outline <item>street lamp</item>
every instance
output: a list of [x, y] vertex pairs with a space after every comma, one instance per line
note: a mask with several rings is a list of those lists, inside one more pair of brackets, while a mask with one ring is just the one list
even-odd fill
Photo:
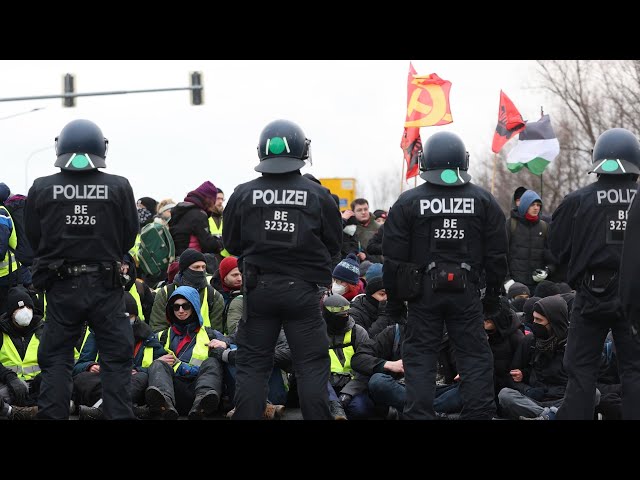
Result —
[[45, 147], [32, 151], [27, 158], [25, 162], [25, 187], [24, 194], [27, 195], [29, 187], [28, 178], [28, 170], [30, 161], [32, 157], [38, 153], [54, 148], [54, 144], [49, 146]]

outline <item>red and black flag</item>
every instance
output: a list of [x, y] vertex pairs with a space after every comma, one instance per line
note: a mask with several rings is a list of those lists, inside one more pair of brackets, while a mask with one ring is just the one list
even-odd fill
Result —
[[501, 89], [500, 94], [499, 114], [498, 121], [492, 144], [492, 151], [497, 154], [510, 139], [525, 128], [525, 124], [520, 113], [506, 94]]

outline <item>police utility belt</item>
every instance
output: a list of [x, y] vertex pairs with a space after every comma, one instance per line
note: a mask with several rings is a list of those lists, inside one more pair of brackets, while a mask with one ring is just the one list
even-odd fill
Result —
[[463, 263], [458, 264], [449, 262], [431, 262], [428, 266], [405, 262], [398, 262], [396, 273], [397, 297], [400, 300], [414, 300], [418, 298], [422, 295], [423, 281], [426, 272], [428, 274], [431, 282], [431, 287], [434, 292], [462, 292], [466, 290], [471, 269], [470, 265]]
[[66, 279], [74, 277], [79, 277], [86, 274], [97, 273], [102, 273], [103, 285], [107, 288], [111, 288], [122, 287], [126, 282], [120, 273], [121, 267], [121, 262], [105, 262], [89, 264], [67, 264], [62, 261], [58, 261], [49, 265], [49, 270], [56, 275], [58, 279]]

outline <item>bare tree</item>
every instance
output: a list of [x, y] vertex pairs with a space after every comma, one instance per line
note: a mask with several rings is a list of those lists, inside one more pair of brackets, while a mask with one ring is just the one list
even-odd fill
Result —
[[[400, 194], [400, 182], [402, 165], [399, 161], [384, 169], [376, 172], [370, 177], [361, 192], [362, 196], [368, 200], [371, 210], [379, 209], [388, 210], [397, 199]], [[409, 187], [403, 183], [403, 190], [407, 190]], [[413, 179], [409, 181], [409, 185], [413, 186]]]

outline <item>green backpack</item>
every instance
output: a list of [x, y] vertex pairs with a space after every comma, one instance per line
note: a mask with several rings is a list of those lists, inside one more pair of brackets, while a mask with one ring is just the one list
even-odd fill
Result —
[[143, 227], [140, 234], [140, 242], [138, 252], [139, 265], [143, 272], [151, 276], [156, 276], [162, 272], [166, 272], [168, 267], [175, 260], [175, 246], [168, 227], [162, 223], [152, 222]]

